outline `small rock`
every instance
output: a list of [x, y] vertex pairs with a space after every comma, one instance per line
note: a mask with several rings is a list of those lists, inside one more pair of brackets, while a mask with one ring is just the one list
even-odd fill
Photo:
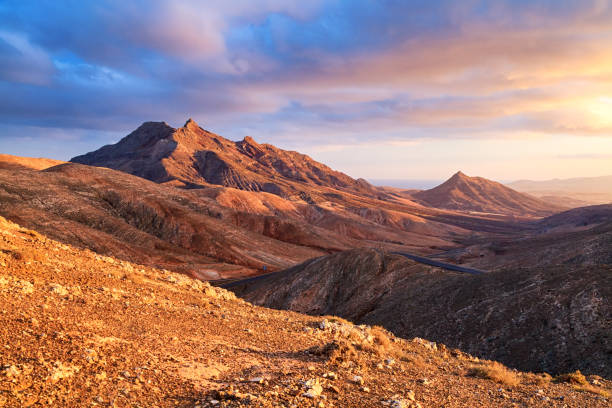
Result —
[[332, 380], [336, 380], [338, 378], [336, 373], [332, 372], [330, 372], [323, 374], [323, 377]]
[[360, 376], [355, 375], [353, 378], [353, 382], [357, 384], [362, 385], [364, 384], [364, 381], [362, 377]]
[[327, 384], [327, 388], [335, 393], [340, 393], [340, 389], [337, 387], [333, 385], [329, 384], [328, 386]]
[[60, 296], [65, 296], [69, 293], [67, 289], [61, 285], [56, 283], [53, 283], [49, 285], [49, 291]]
[[410, 390], [409, 389], [406, 393], [406, 398], [411, 401], [415, 401], [415, 395], [414, 391]]
[[262, 377], [255, 377], [250, 379], [249, 378], [249, 382], [255, 383], [259, 383], [260, 384], [264, 382], [264, 378]]
[[14, 365], [10, 365], [4, 369], [4, 374], [8, 377], [16, 377], [20, 375], [22, 373], [21, 372], [18, 367]]
[[316, 398], [320, 396], [323, 390], [322, 387], [317, 379], [313, 379], [306, 381], [305, 386], [308, 390], [302, 395], [308, 398]]

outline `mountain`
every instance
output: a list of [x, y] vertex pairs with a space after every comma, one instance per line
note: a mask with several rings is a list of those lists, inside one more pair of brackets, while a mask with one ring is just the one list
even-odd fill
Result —
[[0, 405], [8, 407], [48, 406], [69, 407], [101, 406], [130, 407], [239, 407], [324, 406], [372, 408], [381, 406], [410, 408], [448, 406], [493, 407], [510, 400], [524, 407], [546, 398], [548, 406], [560, 408], [568, 400], [575, 407], [607, 407], [609, 402], [603, 397], [612, 382], [593, 376], [564, 377], [584, 380], [580, 387], [551, 381], [550, 376], [512, 371], [496, 362], [480, 360], [455, 349], [421, 339], [401, 339], [378, 327], [357, 326], [337, 317], [317, 317], [257, 307], [236, 298], [232, 293], [177, 274], [100, 255], [64, 244], [0, 218], [0, 292], [2, 359], [0, 370]]
[[172, 182], [174, 184], [188, 187], [218, 185], [227, 186], [249, 191], [264, 191], [283, 196], [305, 193], [304, 186], [322, 186], [356, 192], [374, 192], [374, 188], [364, 180], [355, 180], [343, 173], [335, 171], [305, 155], [296, 152], [283, 150], [268, 144], [259, 144], [250, 137], [245, 137], [242, 141], [234, 142], [203, 129], [190, 118], [183, 127], [176, 129], [163, 122], [146, 122], [116, 144], [105, 146], [93, 152], [71, 159], [72, 162], [115, 169], [139, 176], [160, 183]]
[[494, 359], [523, 370], [554, 373], [577, 370], [609, 377], [612, 373], [612, 337], [609, 329], [612, 303], [612, 269], [610, 265], [588, 266], [553, 266], [531, 269], [508, 269], [475, 276], [450, 272], [415, 263], [399, 255], [373, 250], [356, 249], [315, 259], [281, 272], [227, 285], [239, 296], [257, 305], [317, 315], [334, 314], [362, 324], [381, 325], [401, 337], [423, 337], [458, 348], [483, 358]]
[[608, 176], [574, 178], [566, 179], [556, 179], [540, 181], [521, 180], [506, 184], [515, 190], [528, 193], [538, 197], [552, 196], [567, 200], [574, 200], [577, 204], [572, 206], [582, 206], [591, 204], [603, 204], [612, 203], [612, 175]]
[[543, 217], [565, 209], [528, 195], [513, 190], [499, 183], [479, 177], [470, 177], [461, 172], [458, 172], [442, 184], [429, 190], [415, 192], [411, 194], [412, 199], [421, 204], [437, 208], [473, 212], [512, 215], [522, 217]]

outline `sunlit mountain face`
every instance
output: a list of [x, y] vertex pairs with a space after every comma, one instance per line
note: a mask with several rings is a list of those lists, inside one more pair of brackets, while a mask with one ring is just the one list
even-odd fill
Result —
[[408, 1], [263, 1], [237, 2], [161, 1], [41, 2], [4, 0], [0, 6], [0, 152], [22, 156], [41, 156], [64, 160], [118, 140], [136, 124], [151, 120], [164, 120], [179, 127], [188, 116], [235, 141], [248, 135], [285, 149], [301, 151], [356, 178], [392, 180], [442, 180], [459, 169], [498, 180], [570, 178], [612, 175], [612, 57], [612, 7], [609, 1], [494, 1], [490, 2]]

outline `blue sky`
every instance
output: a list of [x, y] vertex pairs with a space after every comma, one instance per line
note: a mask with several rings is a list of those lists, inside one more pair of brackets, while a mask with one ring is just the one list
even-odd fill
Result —
[[0, 0], [0, 153], [65, 159], [119, 139], [146, 120], [163, 120], [179, 127], [190, 116], [208, 129], [234, 140], [250, 134], [257, 140], [306, 153], [356, 177], [387, 179], [442, 179], [456, 171], [498, 179], [567, 177], [612, 174], [612, 2], [607, 0], [563, 1], [305, 1], [276, 0], [174, 1], [146, 0], [56, 1]]

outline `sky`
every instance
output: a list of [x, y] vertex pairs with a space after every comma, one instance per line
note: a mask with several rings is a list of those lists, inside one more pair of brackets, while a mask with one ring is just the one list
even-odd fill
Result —
[[563, 178], [612, 174], [612, 0], [510, 0], [506, 1], [370, 0], [183, 0], [179, 1], [145, 0], [0, 0], [0, 153], [66, 159], [117, 141], [145, 121], [165, 121], [178, 128], [191, 116], [204, 128], [236, 141], [248, 134], [257, 140], [304, 153], [356, 178], [442, 180], [458, 171], [499, 180]]

